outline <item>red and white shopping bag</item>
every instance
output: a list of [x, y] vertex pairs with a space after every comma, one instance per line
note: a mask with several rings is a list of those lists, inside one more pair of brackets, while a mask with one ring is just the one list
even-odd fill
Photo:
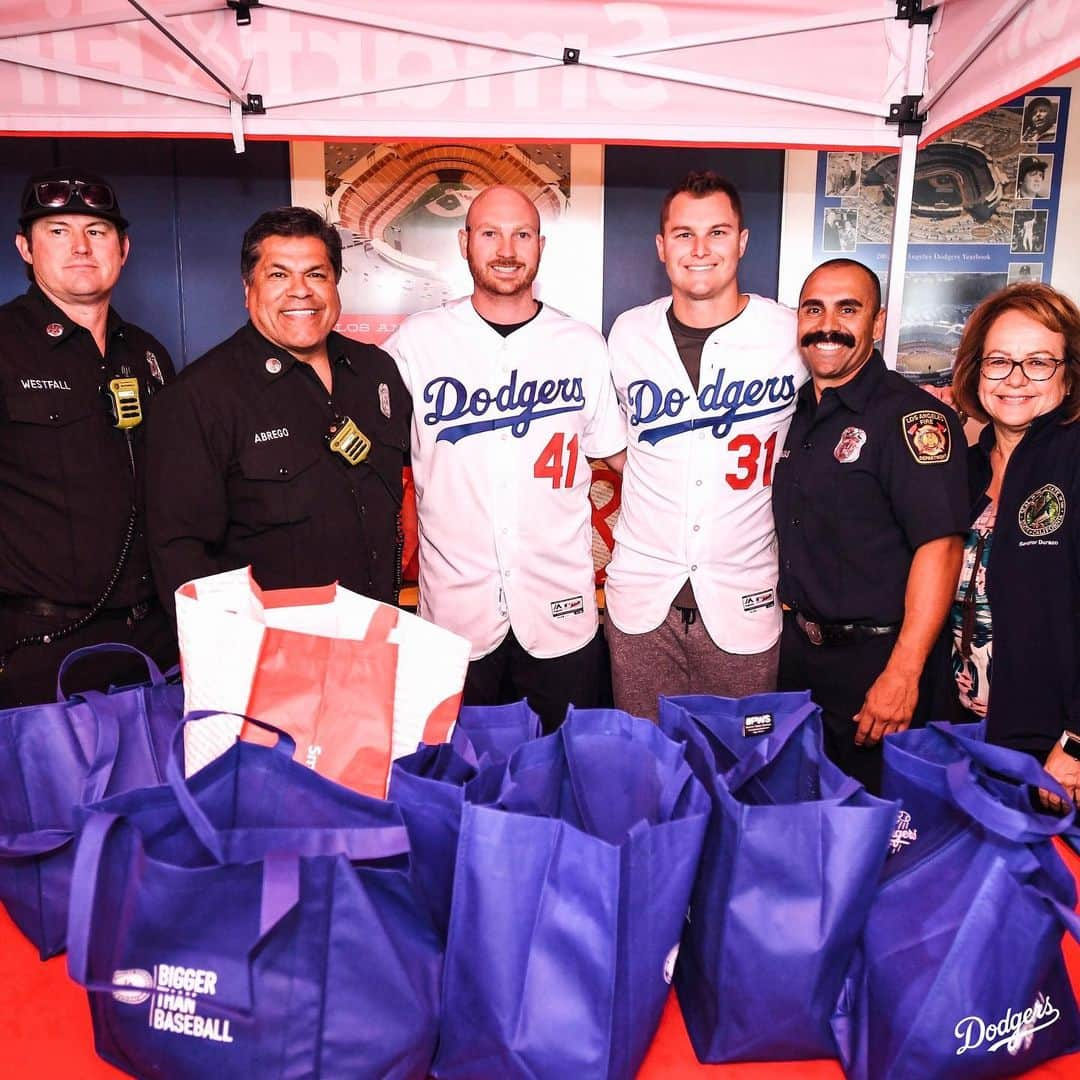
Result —
[[[176, 605], [186, 710], [225, 710], [254, 717], [288, 731], [297, 742], [296, 759], [328, 777], [365, 794], [385, 795], [392, 759], [414, 751], [419, 742], [445, 742], [457, 717], [470, 649], [469, 641], [401, 610], [336, 586], [263, 591], [245, 568], [195, 580], [176, 590]], [[190, 775], [230, 747], [238, 735], [262, 742], [264, 735], [234, 717], [216, 716], [187, 725], [185, 742], [186, 768]]]

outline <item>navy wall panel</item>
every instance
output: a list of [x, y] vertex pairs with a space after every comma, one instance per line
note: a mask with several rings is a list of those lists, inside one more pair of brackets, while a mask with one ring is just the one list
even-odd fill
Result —
[[732, 181], [741, 194], [745, 224], [751, 229], [747, 250], [739, 269], [740, 289], [773, 298], [777, 296], [784, 165], [784, 151], [711, 148], [663, 148], [644, 146], [607, 146], [604, 167], [604, 281], [603, 330], [606, 335], [618, 314], [632, 306], [643, 304], [670, 292], [670, 285], [655, 250], [659, 209], [665, 195], [691, 170], [711, 169]]
[[[115, 183], [123, 211], [130, 221], [131, 254], [113, 298], [124, 317], [145, 327], [165, 344], [179, 367], [234, 331], [246, 319], [239, 277], [239, 249], [243, 231], [261, 211], [290, 202], [288, 145], [282, 142], [253, 142], [238, 156], [228, 140], [0, 138], [0, 220], [8, 220], [11, 237], [16, 229], [18, 199], [25, 177], [37, 169], [65, 163], [79, 163], [108, 177]], [[0, 245], [0, 298], [7, 299], [26, 287], [23, 265], [12, 242]]]

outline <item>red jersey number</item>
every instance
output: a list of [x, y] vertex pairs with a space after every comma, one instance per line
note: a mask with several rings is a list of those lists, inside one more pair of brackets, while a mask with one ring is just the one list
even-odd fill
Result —
[[[578, 462], [578, 437], [576, 433], [566, 444], [564, 434], [556, 433], [547, 443], [534, 463], [533, 476], [538, 479], [550, 479], [553, 488], [558, 489], [563, 486], [568, 488], [572, 486]], [[566, 461], [564, 470], [564, 448], [566, 452]]]
[[758, 477], [760, 461], [762, 485], [766, 487], [771, 485], [777, 436], [778, 432], [773, 432], [763, 444], [754, 434], [740, 434], [728, 442], [728, 449], [737, 454], [734, 471], [725, 474], [725, 478], [729, 486], [736, 490], [745, 490], [751, 487]]

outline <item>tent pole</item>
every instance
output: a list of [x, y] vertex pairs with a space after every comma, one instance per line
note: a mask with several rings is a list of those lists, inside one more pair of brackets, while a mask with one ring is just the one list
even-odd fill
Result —
[[919, 138], [916, 133], [902, 136], [895, 192], [895, 205], [888, 276], [885, 331], [883, 353], [886, 364], [890, 369], [895, 369], [897, 360], [909, 239], [909, 232], [917, 151]]
[[[895, 191], [895, 208], [891, 242], [886, 305], [886, 320], [883, 347], [884, 360], [888, 368], [896, 369], [899, 347], [917, 152], [924, 117], [921, 113], [919, 102], [925, 90], [928, 60], [930, 53], [931, 26], [924, 22], [910, 24], [909, 48], [904, 84], [904, 96], [897, 118], [899, 122], [900, 150]], [[903, 106], [911, 108], [906, 116]]]

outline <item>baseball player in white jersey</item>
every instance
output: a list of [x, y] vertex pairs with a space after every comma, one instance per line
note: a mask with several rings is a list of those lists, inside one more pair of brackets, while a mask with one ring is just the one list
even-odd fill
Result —
[[736, 274], [748, 237], [736, 188], [711, 172], [691, 173], [664, 201], [656, 249], [671, 281], [672, 295], [621, 314], [609, 334], [612, 369], [620, 404], [628, 420], [628, 447], [613, 558], [607, 572], [607, 626], [616, 706], [638, 715], [656, 718], [658, 695], [705, 693], [738, 696], [775, 689], [782, 616], [776, 594], [778, 570], [770, 491], [772, 477], [806, 372], [795, 343], [796, 313], [765, 298], [739, 292]]
[[589, 458], [606, 458], [619, 469], [626, 440], [624, 422], [612, 387], [606, 347], [600, 333], [533, 299], [532, 289], [544, 243], [535, 206], [517, 189], [490, 187], [474, 200], [458, 239], [474, 280], [473, 295], [409, 317], [384, 347], [395, 357], [415, 405], [410, 444], [419, 518], [420, 611], [427, 618], [470, 639], [473, 647], [464, 696], [465, 704], [498, 704], [527, 697], [548, 731], [560, 724], [568, 703], [591, 707], [607, 697], [606, 653], [598, 629], [592, 550]]

